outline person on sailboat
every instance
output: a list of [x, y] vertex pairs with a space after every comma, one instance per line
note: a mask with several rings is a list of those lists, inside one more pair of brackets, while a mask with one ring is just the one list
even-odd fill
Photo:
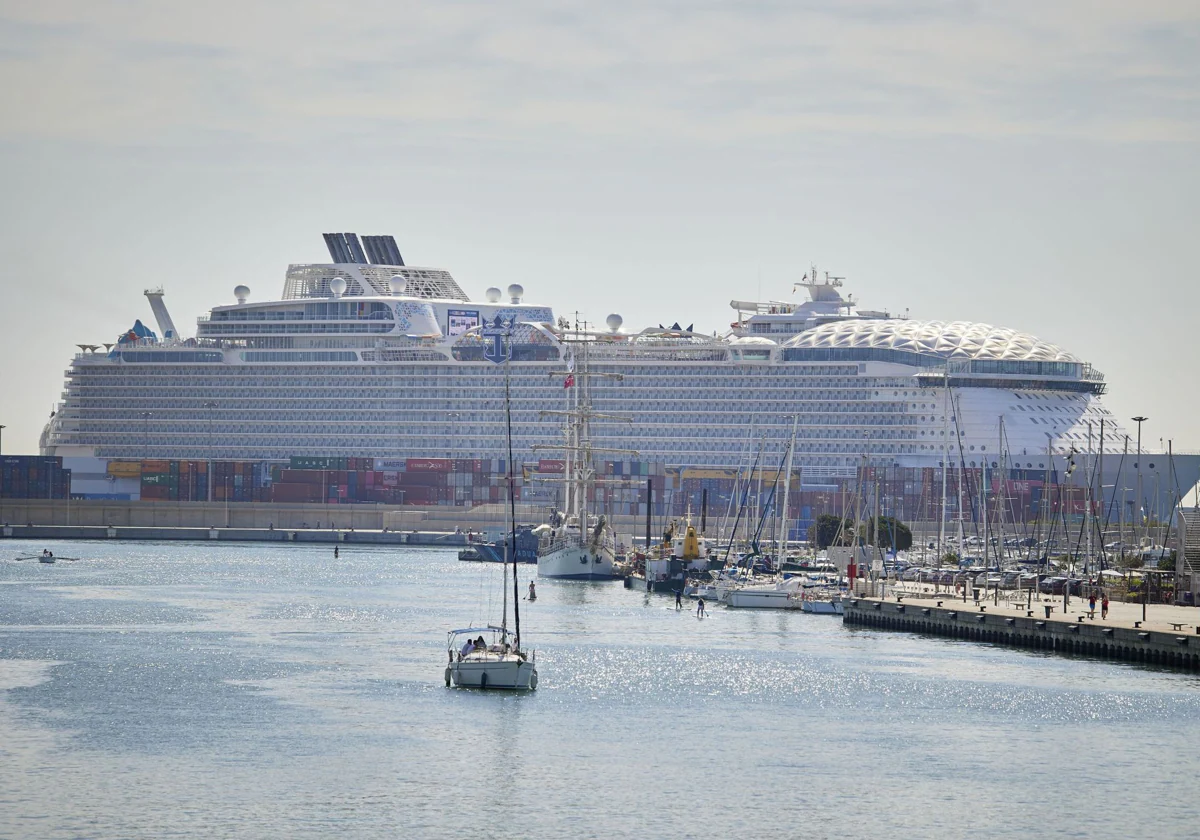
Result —
[[528, 600], [532, 602], [536, 600], [537, 596], [536, 595], [534, 580], [530, 580], [529, 584], [528, 595]]

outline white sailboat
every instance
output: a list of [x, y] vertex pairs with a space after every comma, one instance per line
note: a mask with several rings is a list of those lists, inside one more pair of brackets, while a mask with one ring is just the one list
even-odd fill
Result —
[[[446, 669], [446, 686], [488, 689], [508, 689], [529, 690], [536, 689], [538, 682], [535, 658], [532, 654], [527, 656], [520, 648], [509, 641], [512, 637], [504, 626], [489, 626], [451, 630], [448, 635], [449, 664]], [[467, 642], [459, 643], [465, 637]]]
[[[513, 464], [511, 436], [511, 406], [508, 362], [511, 356], [510, 343], [504, 340], [511, 337], [513, 322], [503, 320], [498, 315], [494, 323], [485, 327], [481, 334], [491, 342], [484, 354], [488, 361], [505, 364], [505, 391], [506, 431], [508, 443], [508, 492], [510, 516], [509, 530], [510, 538], [505, 541], [502, 592], [502, 624], [451, 630], [448, 635], [448, 662], [445, 672], [445, 686], [536, 690], [538, 679], [534, 654], [525, 652], [521, 646], [519, 603], [516, 553], [513, 549], [516, 535]], [[514, 633], [510, 633], [508, 627], [508, 577], [510, 560], [512, 568]]]

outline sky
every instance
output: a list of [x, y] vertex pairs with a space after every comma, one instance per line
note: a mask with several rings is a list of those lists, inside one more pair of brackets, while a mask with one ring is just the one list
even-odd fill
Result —
[[1200, 313], [1200, 5], [1162, 0], [807, 2], [402, 2], [209, 0], [202, 4], [0, 0], [0, 251], [5, 269], [0, 324], [0, 445], [5, 453], [33, 453], [77, 344], [112, 341], [138, 317], [154, 326], [143, 289], [159, 286], [182, 334], [243, 282], [258, 300], [278, 298], [288, 263], [327, 261], [323, 231], [394, 234], [407, 263], [447, 268], [469, 294], [519, 281], [532, 301], [600, 323], [614, 311], [632, 328], [676, 321], [709, 331], [729, 328], [731, 299], [792, 299], [792, 285], [814, 265], [842, 277], [857, 303], [921, 319], [981, 321], [1033, 333], [1094, 364], [1108, 379], [1106, 402], [1121, 419], [1145, 414], [1144, 444], [1200, 452], [1198, 317]]

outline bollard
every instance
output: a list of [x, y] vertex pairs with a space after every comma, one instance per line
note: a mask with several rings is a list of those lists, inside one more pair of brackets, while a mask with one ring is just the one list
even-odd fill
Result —
[[1043, 607], [1045, 611], [1045, 616], [1047, 619], [1050, 618], [1052, 606], [1047, 605]]

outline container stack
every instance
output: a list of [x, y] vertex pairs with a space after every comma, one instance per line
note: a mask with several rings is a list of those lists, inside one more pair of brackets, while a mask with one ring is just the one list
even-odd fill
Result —
[[0, 460], [0, 496], [7, 498], [32, 499], [64, 499], [69, 496], [71, 470], [63, 469], [61, 456], [2, 456]]
[[[131, 481], [145, 501], [275, 502], [313, 504], [370, 504], [473, 507], [507, 500], [507, 462], [502, 459], [392, 458], [295, 456], [286, 464], [256, 461], [108, 460], [108, 482]], [[605, 461], [596, 464], [597, 480], [588, 495], [588, 509], [614, 516], [645, 517], [647, 480], [654, 483], [653, 517], [678, 517], [690, 509], [697, 517], [706, 492], [710, 518], [740, 505], [747, 473], [736, 468], [678, 467], [644, 461]], [[884, 512], [904, 520], [936, 521], [942, 514], [942, 474], [939, 468], [868, 467], [858, 475], [831, 477], [808, 475], [798, 467], [791, 477], [788, 518], [801, 534], [822, 513], [852, 515], [861, 483], [866, 508], [878, 494]], [[1012, 470], [1006, 475], [989, 471], [987, 497], [990, 516], [997, 517], [1001, 504], [1006, 520], [1035, 519], [1043, 514], [1043, 497], [1050, 515], [1082, 516], [1087, 502], [1081, 490], [1051, 482], [1046, 489], [1044, 470]], [[0, 459], [0, 495], [11, 498], [66, 498], [71, 472], [58, 457], [6, 456]], [[562, 459], [546, 458], [519, 462], [513, 474], [516, 500], [541, 506], [563, 505], [566, 462]], [[945, 517], [977, 521], [982, 513], [982, 469], [952, 469], [946, 477]], [[760, 466], [752, 481], [752, 498], [761, 489], [764, 503], [778, 468]], [[774, 503], [783, 503], [780, 485]]]
[[430, 506], [448, 505], [470, 507], [504, 499], [505, 462], [501, 460], [424, 458], [392, 459], [298, 457], [291, 459], [289, 467], [275, 467], [272, 479], [272, 500], [278, 502], [343, 504], [360, 503]]
[[[139, 462], [110, 462], [110, 473], [119, 477], [140, 476], [140, 498], [145, 501], [207, 501], [210, 497], [210, 479], [212, 483], [211, 500], [216, 501], [245, 502], [270, 500], [270, 466], [259, 462], [211, 462], [204, 461], [144, 460]], [[119, 465], [113, 473], [113, 465]]]

